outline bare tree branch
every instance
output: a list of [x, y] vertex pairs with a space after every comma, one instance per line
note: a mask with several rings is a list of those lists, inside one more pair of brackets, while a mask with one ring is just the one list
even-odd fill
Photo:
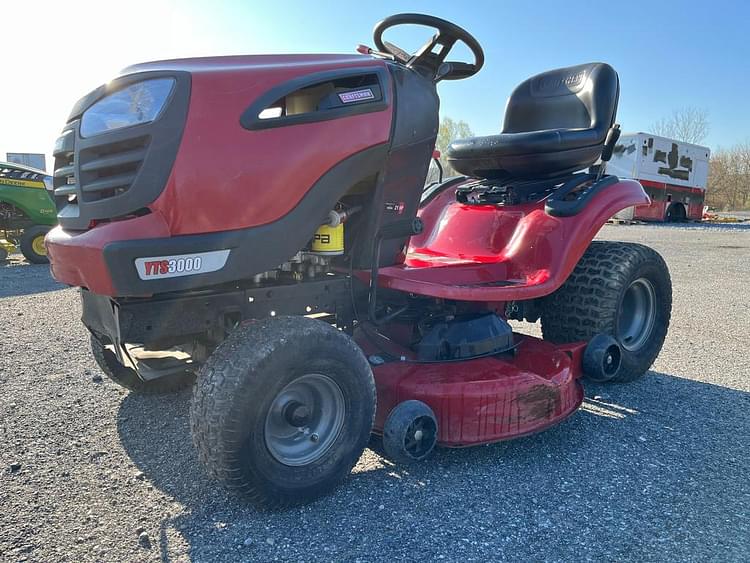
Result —
[[660, 119], [651, 126], [651, 131], [657, 135], [670, 138], [689, 143], [697, 144], [702, 142], [708, 135], [710, 128], [707, 109], [693, 107], [687, 107], [674, 111], [670, 117]]
[[711, 156], [706, 200], [707, 204], [718, 209], [736, 211], [750, 208], [750, 142], [744, 142], [728, 149], [719, 149]]

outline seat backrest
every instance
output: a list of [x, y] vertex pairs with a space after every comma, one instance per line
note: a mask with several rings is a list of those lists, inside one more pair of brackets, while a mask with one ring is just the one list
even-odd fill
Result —
[[612, 67], [604, 63], [589, 63], [548, 71], [532, 77], [520, 84], [513, 92], [507, 102], [502, 133], [515, 133], [563, 128], [574, 129], [594, 129], [603, 143], [609, 129], [615, 121], [619, 94], [619, 82], [618, 75]]

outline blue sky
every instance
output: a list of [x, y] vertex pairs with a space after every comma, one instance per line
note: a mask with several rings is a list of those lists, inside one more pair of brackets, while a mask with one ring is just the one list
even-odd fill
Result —
[[[73, 102], [129, 64], [153, 59], [205, 55], [310, 52], [349, 53], [359, 43], [372, 44], [372, 26], [381, 18], [394, 13], [412, 11], [434, 14], [467, 28], [485, 48], [486, 64], [476, 77], [439, 85], [443, 115], [467, 121], [477, 135], [499, 131], [505, 99], [516, 84], [538, 71], [585, 62], [602, 61], [612, 64], [620, 74], [621, 94], [618, 120], [626, 131], [647, 130], [654, 121], [683, 106], [707, 108], [712, 129], [706, 142], [713, 148], [750, 140], [750, 3], [722, 1], [597, 2], [584, 0], [523, 2], [519, 1], [344, 2], [287, 0], [283, 2], [130, 0], [118, 10], [99, 1], [73, 0], [57, 3], [28, 0], [4, 7], [4, 20], [33, 22], [36, 40], [29, 41], [29, 26], [7, 26], [3, 28], [4, 63], [22, 64], [41, 79], [35, 89], [0, 87], [0, 158], [6, 151], [49, 152]], [[429, 29], [411, 28], [390, 38], [412, 50], [429, 37]], [[61, 59], [55, 53], [63, 48], [66, 52]]]
[[[486, 62], [482, 71], [471, 79], [439, 85], [443, 114], [467, 121], [477, 134], [489, 134], [499, 130], [505, 99], [516, 84], [531, 75], [551, 68], [592, 61], [607, 61], [619, 72], [622, 85], [618, 118], [625, 131], [645, 130], [655, 121], [678, 108], [690, 105], [708, 109], [712, 129], [707, 142], [714, 147], [750, 140], [750, 3], [712, 1], [600, 2], [571, 0], [563, 2], [548, 1], [480, 2], [455, 1], [407, 2], [286, 2], [282, 4], [245, 2], [223, 3], [196, 2], [195, 9], [202, 12], [212, 32], [222, 35], [222, 44], [246, 51], [281, 52], [338, 52], [350, 50], [358, 43], [371, 44], [371, 28], [376, 21], [393, 13], [411, 11], [429, 13], [457, 23], [475, 35], [485, 50]], [[411, 46], [419, 45], [429, 32], [415, 28], [398, 37]]]

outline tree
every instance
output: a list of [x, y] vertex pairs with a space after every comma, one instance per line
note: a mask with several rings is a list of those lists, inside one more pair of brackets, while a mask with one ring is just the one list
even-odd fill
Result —
[[728, 149], [719, 149], [711, 156], [706, 200], [707, 205], [720, 209], [736, 211], [750, 208], [750, 143], [745, 142]]
[[660, 119], [651, 126], [651, 131], [657, 135], [670, 138], [689, 143], [699, 144], [707, 137], [710, 129], [708, 115], [708, 110], [694, 107], [686, 107], [674, 111], [670, 117]]
[[440, 123], [436, 144], [436, 148], [441, 154], [440, 160], [445, 172], [445, 176], [450, 176], [456, 174], [448, 163], [445, 156], [448, 147], [453, 140], [475, 136], [470, 127], [465, 121], [455, 121], [449, 117], [443, 117]]

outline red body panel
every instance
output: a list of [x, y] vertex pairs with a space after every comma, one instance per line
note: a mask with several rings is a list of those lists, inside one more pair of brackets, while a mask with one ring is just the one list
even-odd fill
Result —
[[[448, 363], [412, 363], [398, 360], [372, 368], [376, 381], [378, 406], [374, 428], [381, 433], [389, 412], [402, 401], [414, 399], [422, 401], [431, 407], [438, 421], [438, 443], [444, 446], [459, 447], [510, 439], [537, 432], [556, 424], [577, 410], [583, 399], [583, 388], [578, 380], [581, 375], [581, 356], [585, 344], [558, 346], [531, 337], [515, 335], [519, 344], [515, 355], [505, 355]], [[392, 341], [380, 341], [376, 347], [371, 340], [377, 336], [359, 334], [357, 341], [367, 354], [378, 354], [379, 347], [387, 346], [394, 356], [413, 357], [407, 349], [396, 349]]]
[[284, 55], [279, 56], [240, 56], [153, 62], [129, 67], [124, 74], [158, 70], [187, 71], [191, 73], [191, 96], [187, 119], [178, 154], [164, 190], [150, 206], [152, 215], [97, 225], [85, 232], [66, 232], [58, 227], [47, 236], [46, 243], [54, 277], [65, 284], [87, 288], [98, 294], [115, 295], [112, 280], [101, 251], [109, 242], [236, 230], [274, 222], [293, 209], [321, 176], [344, 159], [363, 150], [389, 141], [393, 109], [391, 102], [385, 110], [324, 121], [251, 131], [240, 126], [240, 116], [251, 103], [274, 86], [294, 78], [316, 72], [355, 67], [383, 68], [383, 60], [356, 55]]
[[635, 206], [633, 219], [651, 221], [665, 221], [668, 208], [673, 201], [683, 203], [687, 214], [687, 219], [698, 221], [702, 219], [705, 200], [705, 190], [700, 188], [688, 187], [646, 180], [638, 180], [651, 195], [651, 204]]
[[47, 234], [45, 243], [50, 261], [50, 266], [53, 277], [60, 282], [79, 287], [85, 287], [95, 293], [106, 295], [115, 295], [111, 277], [104, 259], [103, 249], [106, 244], [115, 241], [166, 237], [170, 236], [168, 226], [161, 215], [157, 213], [147, 215], [126, 220], [100, 224], [95, 228], [82, 232], [68, 232], [58, 225]]
[[[310, 73], [353, 67], [384, 67], [385, 63], [372, 57], [323, 55], [319, 56], [249, 56], [195, 59], [149, 63], [126, 69], [134, 72], [164, 68], [190, 71], [192, 78], [190, 106], [181, 145], [166, 188], [150, 208], [163, 214], [172, 235], [203, 233], [247, 228], [272, 222], [289, 212], [324, 173], [345, 158], [372, 146], [389, 142], [393, 105], [382, 111], [352, 116], [341, 119], [252, 131], [240, 127], [239, 118], [253, 101], [276, 85]], [[206, 204], [208, 192], [210, 205]]]
[[639, 182], [624, 180], [598, 194], [580, 213], [569, 217], [552, 217], [545, 212], [543, 202], [515, 206], [469, 205], [455, 201], [455, 188], [448, 189], [426, 205], [419, 213], [425, 225], [423, 233], [412, 238], [404, 264], [383, 268], [379, 272], [379, 285], [393, 289], [447, 299], [491, 302], [529, 299], [543, 296], [553, 292], [565, 281], [602, 225], [618, 211], [633, 205], [647, 204], [649, 200]]

